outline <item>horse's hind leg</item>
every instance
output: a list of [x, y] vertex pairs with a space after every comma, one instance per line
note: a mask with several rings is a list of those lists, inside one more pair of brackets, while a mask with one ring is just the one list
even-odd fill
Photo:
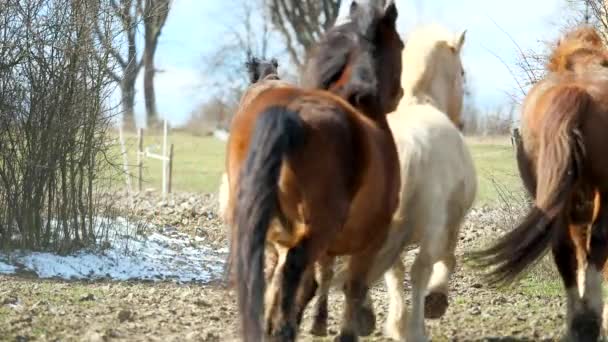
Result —
[[315, 278], [315, 270], [312, 264], [306, 270], [302, 278], [300, 286], [297, 292], [296, 303], [297, 322], [297, 326], [300, 326], [303, 315], [306, 308], [310, 301], [313, 299], [318, 288], [318, 283]]
[[375, 330], [375, 318], [368, 295], [367, 276], [374, 260], [376, 254], [375, 250], [362, 253], [351, 256], [348, 262], [348, 278], [344, 284], [345, 304], [340, 334], [336, 340], [341, 342], [352, 341], [356, 341], [359, 336], [367, 336]]
[[439, 261], [434, 264], [431, 278], [428, 287], [428, 293], [425, 298], [425, 318], [434, 319], [438, 319], [444, 315], [449, 305], [448, 298], [449, 280], [456, 267], [456, 262], [455, 251], [458, 239], [461, 224], [463, 217], [459, 214], [457, 218], [450, 224], [446, 226], [444, 232], [439, 232], [439, 234], [445, 234], [448, 238], [444, 240], [445, 246]]
[[[297, 333], [297, 320], [296, 295], [302, 279], [305, 275], [306, 271], [309, 266], [311, 258], [309, 247], [309, 241], [305, 239], [293, 248], [289, 249], [285, 256], [280, 269], [275, 269], [274, 279], [280, 280], [280, 288], [278, 292], [278, 307], [269, 319], [271, 320], [272, 324], [271, 328], [270, 341], [295, 341]], [[279, 266], [281, 263], [281, 253], [279, 253]]]
[[571, 330], [571, 334], [581, 340], [597, 340], [600, 334], [600, 329], [602, 321], [603, 300], [602, 291], [602, 271], [608, 257], [608, 210], [600, 210], [598, 218], [591, 228], [591, 235], [589, 247], [588, 263], [585, 271], [584, 282], [579, 305], [574, 308], [577, 309], [572, 317]]
[[445, 241], [446, 236], [442, 233], [441, 229], [445, 224], [440, 222], [441, 216], [435, 216], [425, 231], [425, 235], [422, 239], [420, 248], [411, 269], [412, 292], [412, 315], [408, 318], [407, 341], [424, 341], [428, 340], [425, 333], [424, 321], [425, 301], [425, 296], [433, 268], [433, 266], [438, 259], [445, 247]]
[[[568, 334], [569, 339], [575, 341], [594, 341], [599, 340], [602, 310], [602, 291], [601, 287], [602, 279], [601, 271], [607, 257], [606, 240], [606, 220], [600, 216], [600, 220], [592, 228], [590, 245], [591, 253], [587, 253], [581, 249], [586, 247], [579, 241], [578, 235], [573, 233], [577, 229], [588, 229], [583, 225], [572, 225], [566, 229], [562, 227], [558, 227], [559, 234], [552, 247], [553, 254], [557, 268], [563, 280], [567, 295], [567, 312]], [[587, 260], [577, 260], [577, 254], [581, 256], [588, 255]], [[558, 222], [554, 224], [564, 225], [564, 222]]]
[[327, 336], [328, 312], [328, 297], [333, 273], [334, 257], [325, 256], [318, 261], [315, 268], [318, 285], [317, 294], [317, 298], [314, 309], [313, 322], [310, 333], [315, 336]]
[[407, 310], [405, 304], [405, 290], [403, 284], [405, 273], [405, 268], [400, 256], [391, 268], [385, 273], [384, 277], [389, 297], [389, 307], [388, 314], [385, 325], [385, 335], [388, 337], [400, 341], [405, 339], [405, 331], [407, 320]]

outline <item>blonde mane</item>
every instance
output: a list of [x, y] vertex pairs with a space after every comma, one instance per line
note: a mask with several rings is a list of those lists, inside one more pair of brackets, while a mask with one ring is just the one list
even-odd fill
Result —
[[[457, 94], [450, 94], [454, 91], [448, 80], [462, 75], [444, 75], [448, 73], [461, 73], [462, 69], [457, 69], [456, 63], [461, 67], [459, 54], [463, 44], [465, 31], [456, 34], [437, 24], [416, 27], [409, 35], [402, 56], [403, 71], [401, 81], [404, 92], [402, 104], [429, 103], [452, 117], [449, 101], [451, 96], [461, 96]], [[447, 63], [452, 67], [441, 67]]]
[[606, 64], [608, 52], [604, 43], [600, 35], [593, 27], [587, 26], [579, 26], [569, 31], [558, 41], [550, 55], [546, 68], [549, 72], [562, 72], [568, 70], [575, 71], [577, 65], [585, 68], [589, 65], [596, 64]]

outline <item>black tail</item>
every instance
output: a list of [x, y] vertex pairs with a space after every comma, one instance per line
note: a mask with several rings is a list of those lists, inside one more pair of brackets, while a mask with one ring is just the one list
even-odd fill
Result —
[[303, 125], [297, 113], [290, 111], [283, 107], [271, 107], [260, 115], [250, 142], [248, 156], [241, 172], [235, 219], [238, 243], [232, 247], [237, 248], [237, 277], [238, 299], [241, 316], [244, 341], [262, 341], [263, 300], [265, 287], [264, 270], [264, 254], [266, 235], [270, 222], [276, 212], [278, 203], [278, 184], [281, 168], [284, 158], [289, 152], [302, 143], [305, 137]]
[[556, 235], [556, 230], [565, 226], [559, 220], [571, 198], [582, 170], [585, 151], [578, 127], [580, 117], [588, 111], [592, 99], [588, 93], [577, 87], [564, 87], [553, 94], [553, 102], [547, 109], [540, 137], [537, 171], [537, 183], [534, 206], [520, 225], [504, 236], [493, 246], [485, 250], [470, 253], [467, 257], [476, 263], [478, 267], [497, 266], [488, 276], [490, 283], [509, 283], [546, 253], [549, 244]]

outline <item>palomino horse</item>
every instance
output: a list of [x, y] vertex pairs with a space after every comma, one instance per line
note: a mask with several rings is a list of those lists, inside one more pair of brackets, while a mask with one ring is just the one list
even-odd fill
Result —
[[[362, 303], [367, 294], [367, 274], [376, 253], [385, 240], [392, 214], [397, 205], [399, 182], [397, 150], [385, 116], [395, 109], [402, 95], [400, 83], [402, 42], [396, 30], [397, 9], [392, 0], [383, 8], [371, 3], [352, 3], [348, 23], [329, 29], [312, 56], [315, 67], [308, 76], [312, 90], [286, 86], [268, 89], [251, 99], [233, 118], [227, 150], [228, 182], [230, 186], [227, 212], [234, 212], [231, 220], [236, 233], [231, 244], [231, 253], [235, 256], [238, 299], [245, 341], [261, 341], [263, 315], [267, 333], [273, 340], [293, 341], [296, 337], [299, 318], [307, 300], [300, 305], [295, 303], [314, 292], [313, 263], [326, 255], [351, 255], [348, 278], [344, 289], [346, 302], [339, 340], [355, 340], [362, 320]], [[278, 261], [265, 296], [264, 259], [266, 243], [273, 243], [278, 253]], [[329, 84], [335, 84], [340, 96], [321, 90]]]
[[[371, 285], [385, 273], [385, 280], [389, 294], [389, 311], [385, 329], [386, 334], [393, 339], [415, 341], [426, 340], [423, 317], [438, 318], [447, 310], [448, 280], [455, 267], [456, 262], [454, 254], [461, 224], [474, 201], [477, 189], [476, 173], [471, 156], [460, 132], [463, 95], [463, 71], [460, 54], [465, 38], [465, 32], [454, 34], [435, 24], [417, 28], [410, 34], [402, 55], [403, 72], [401, 78], [404, 95], [396, 111], [388, 116], [389, 125], [396, 141], [401, 167], [400, 203], [393, 217], [387, 240], [378, 254], [368, 278]], [[420, 248], [411, 270], [413, 315], [407, 319], [403, 285], [404, 267], [401, 257], [404, 247], [418, 244]], [[334, 285], [342, 284], [346, 276], [346, 271], [343, 267], [335, 273]], [[323, 316], [324, 312], [317, 312], [316, 316]]]
[[534, 198], [534, 206], [520, 224], [491, 247], [471, 254], [471, 258], [481, 267], [496, 266], [488, 276], [491, 283], [509, 283], [543, 255], [550, 243], [557, 268], [562, 278], [567, 294], [567, 325], [569, 338], [576, 341], [594, 341], [599, 338], [602, 313], [602, 269], [608, 256], [608, 209], [599, 205], [608, 193], [608, 161], [605, 157], [606, 132], [608, 125], [608, 53], [592, 28], [582, 27], [569, 32], [555, 48], [548, 66], [548, 75], [531, 89], [525, 100], [522, 112], [522, 139], [517, 158], [523, 183]]

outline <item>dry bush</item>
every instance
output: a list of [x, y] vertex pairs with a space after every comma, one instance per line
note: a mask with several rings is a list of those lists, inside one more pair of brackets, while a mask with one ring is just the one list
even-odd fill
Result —
[[196, 136], [204, 136], [211, 135], [217, 129], [222, 129], [226, 130], [229, 128], [231, 119], [237, 108], [237, 102], [233, 100], [234, 101], [227, 102], [218, 97], [214, 97], [201, 105], [191, 113], [190, 117], [186, 123], [180, 130], [187, 132]]
[[[108, 156], [109, 146], [106, 139], [111, 118], [107, 100], [111, 92], [110, 56], [101, 52], [99, 40], [91, 30], [98, 23], [108, 23], [106, 9], [101, 6], [110, 3], [91, 0], [6, 0], [0, 3], [0, 242], [4, 249], [20, 248], [66, 252], [95, 243], [99, 234], [99, 217], [107, 207], [95, 194], [111, 179], [113, 169]], [[107, 29], [103, 34], [110, 36], [117, 33]]]

